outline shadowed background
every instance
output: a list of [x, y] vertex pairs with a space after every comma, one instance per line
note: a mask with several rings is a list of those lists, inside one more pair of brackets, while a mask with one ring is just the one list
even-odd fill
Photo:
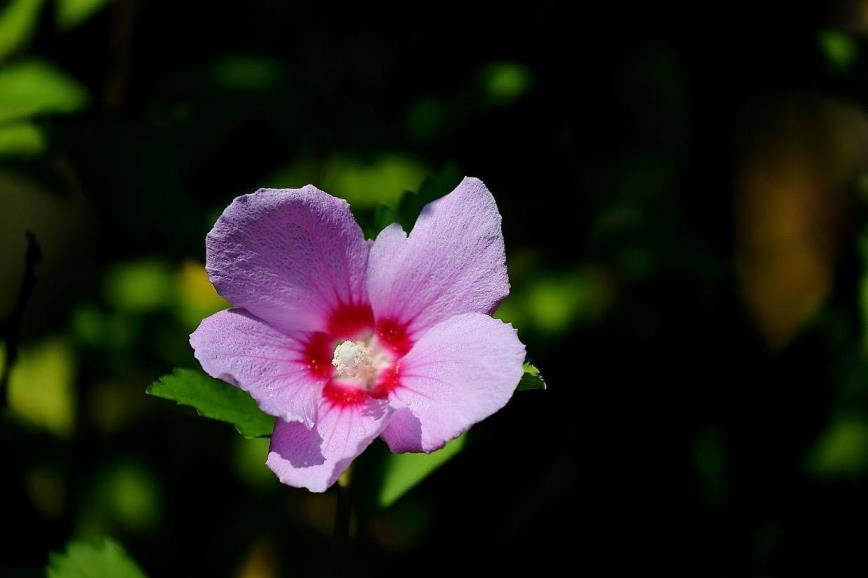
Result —
[[0, 546], [0, 575], [41, 577], [48, 555], [73, 539], [114, 537], [150, 576], [322, 576], [326, 565], [335, 497], [282, 487], [263, 464], [268, 440], [245, 440], [227, 426], [143, 393], [148, 384], [175, 367], [196, 367], [186, 338], [202, 317], [225, 306], [203, 274], [204, 236], [230, 199], [261, 187], [296, 187], [310, 183], [349, 200], [367, 231], [428, 178], [455, 185], [462, 174], [482, 178], [496, 197], [502, 215], [513, 292], [496, 315], [514, 324], [550, 389], [517, 393], [506, 409], [473, 429], [463, 450], [396, 503], [356, 528], [353, 574], [365, 576], [517, 571], [604, 574], [659, 568], [702, 576], [832, 575], [868, 565], [861, 553], [868, 535], [868, 230], [866, 226], [868, 134], [868, 5], [857, 1], [761, 10], [728, 5], [715, 11], [593, 6], [566, 12], [545, 1], [514, 8], [440, 4], [391, 10], [258, 1], [227, 5], [131, 0], [11, 0], [0, 7], [0, 320], [12, 312], [24, 272], [25, 230], [34, 232], [43, 250], [1, 421], [0, 516], [8, 531]]

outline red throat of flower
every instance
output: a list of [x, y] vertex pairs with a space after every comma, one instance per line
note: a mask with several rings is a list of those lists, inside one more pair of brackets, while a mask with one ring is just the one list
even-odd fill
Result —
[[400, 386], [400, 360], [412, 347], [413, 343], [408, 333], [406, 325], [388, 317], [375, 322], [371, 307], [361, 304], [339, 306], [330, 316], [326, 332], [311, 333], [302, 352], [303, 360], [312, 378], [325, 383], [323, 395], [334, 406], [342, 407], [363, 404], [370, 398], [383, 399]]

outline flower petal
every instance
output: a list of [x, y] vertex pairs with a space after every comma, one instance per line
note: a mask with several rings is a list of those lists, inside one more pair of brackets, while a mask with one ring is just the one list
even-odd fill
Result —
[[525, 349], [512, 326], [482, 314], [473, 313], [456, 316], [435, 326], [423, 334], [406, 356], [400, 360], [397, 384], [388, 395], [390, 405], [396, 410], [382, 436], [392, 451], [434, 451], [504, 406], [510, 398], [522, 376]]
[[323, 492], [335, 482], [357, 456], [382, 432], [389, 410], [385, 403], [370, 398], [361, 403], [348, 405], [334, 404], [323, 399], [316, 425], [308, 429], [304, 424], [280, 420], [276, 423], [266, 464], [275, 473], [282, 483], [296, 487], [303, 487], [315, 492]]
[[406, 236], [399, 225], [393, 224], [379, 234], [371, 250], [368, 267], [368, 294], [377, 320], [386, 319], [406, 324], [410, 334], [416, 336], [422, 331], [454, 315], [473, 312], [490, 313], [508, 295], [509, 289], [500, 216], [494, 198], [480, 180], [467, 177], [451, 193], [427, 205], [420, 214], [410, 235]]
[[225, 310], [204, 319], [190, 337], [195, 356], [207, 374], [235, 385], [250, 393], [263, 411], [289, 421], [301, 421], [308, 424], [313, 423], [326, 379], [312, 374], [305, 353], [305, 345], [302, 334], [287, 335], [271, 327], [244, 310]]
[[219, 293], [235, 306], [244, 308], [266, 322], [283, 330], [323, 331], [327, 328], [329, 315], [341, 305], [366, 303], [365, 274], [370, 243], [366, 241], [346, 202], [309, 185], [300, 189], [261, 189], [255, 193], [236, 198], [218, 220], [206, 240], [206, 267], [210, 278]]

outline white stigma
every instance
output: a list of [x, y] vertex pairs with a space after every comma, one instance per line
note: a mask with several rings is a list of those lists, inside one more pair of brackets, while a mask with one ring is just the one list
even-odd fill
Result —
[[335, 348], [332, 363], [340, 377], [352, 377], [365, 379], [370, 370], [369, 351], [368, 347], [362, 342], [345, 340]]

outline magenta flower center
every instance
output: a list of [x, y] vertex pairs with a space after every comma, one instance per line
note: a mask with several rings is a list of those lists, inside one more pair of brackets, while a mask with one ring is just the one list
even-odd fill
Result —
[[311, 334], [302, 355], [311, 376], [325, 381], [324, 398], [334, 405], [351, 406], [363, 403], [370, 398], [382, 399], [400, 385], [400, 359], [411, 349], [413, 344], [405, 325], [387, 318], [375, 321], [369, 306], [356, 304], [341, 306], [330, 315], [327, 332]]

